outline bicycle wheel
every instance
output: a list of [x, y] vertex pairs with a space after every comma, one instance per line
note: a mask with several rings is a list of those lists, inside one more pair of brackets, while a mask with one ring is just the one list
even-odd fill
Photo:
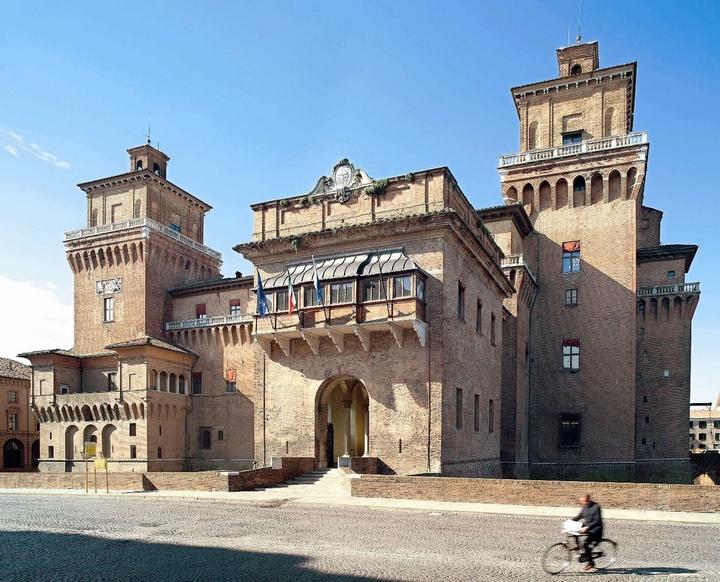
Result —
[[558, 574], [564, 570], [570, 565], [572, 557], [571, 552], [564, 543], [556, 543], [548, 548], [544, 553], [542, 559], [542, 567], [545, 572], [552, 575]]
[[603, 570], [609, 567], [615, 563], [617, 559], [617, 543], [608, 539], [602, 539], [592, 550], [593, 561], [597, 570]]

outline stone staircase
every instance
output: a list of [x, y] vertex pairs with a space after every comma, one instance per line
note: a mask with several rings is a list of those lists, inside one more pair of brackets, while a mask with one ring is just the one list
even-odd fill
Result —
[[351, 479], [357, 476], [353, 473], [348, 473], [341, 469], [320, 469], [296, 477], [283, 484], [269, 488], [260, 488], [255, 490], [270, 496], [279, 496], [291, 498], [308, 497], [327, 497], [350, 496]]

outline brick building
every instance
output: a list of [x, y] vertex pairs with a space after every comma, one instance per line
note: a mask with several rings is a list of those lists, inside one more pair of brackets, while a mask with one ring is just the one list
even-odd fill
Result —
[[95, 440], [119, 470], [157, 470], [249, 467], [282, 456], [313, 457], [319, 466], [348, 465], [359, 470], [460, 475], [686, 480], [689, 474], [685, 427], [689, 393], [690, 329], [700, 285], [684, 281], [697, 247], [659, 244], [661, 212], [642, 204], [649, 147], [646, 133], [633, 131], [636, 64], [600, 68], [597, 42], [558, 49], [559, 77], [511, 89], [520, 124], [520, 152], [499, 158], [502, 206], [474, 209], [448, 168], [435, 168], [377, 180], [343, 159], [307, 193], [253, 204], [253, 239], [236, 247], [257, 269], [254, 277], [221, 278], [219, 253], [203, 245], [203, 217], [211, 207], [166, 179], [168, 156], [149, 145], [130, 149], [130, 172], [80, 185], [88, 197], [87, 228], [66, 233], [67, 258], [75, 277], [75, 347], [28, 353], [34, 367], [33, 409], [41, 423], [41, 470], [75, 470], [83, 442]]
[[37, 421], [30, 412], [29, 408], [31, 368], [17, 361], [6, 358], [0, 358], [0, 445], [2, 449], [2, 462], [0, 470], [7, 471], [30, 470], [36, 468], [40, 453], [39, 433], [37, 429]]

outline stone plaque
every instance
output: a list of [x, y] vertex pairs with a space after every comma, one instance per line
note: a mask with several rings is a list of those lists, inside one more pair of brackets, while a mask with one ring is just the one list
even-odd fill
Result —
[[101, 295], [106, 294], [111, 294], [121, 292], [122, 288], [122, 278], [116, 278], [118, 279], [113, 279], [101, 281], [96, 281], [96, 292]]

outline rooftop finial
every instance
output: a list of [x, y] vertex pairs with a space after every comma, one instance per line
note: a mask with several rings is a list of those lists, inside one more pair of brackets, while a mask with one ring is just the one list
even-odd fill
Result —
[[576, 39], [576, 43], [579, 44], [581, 43], [581, 8], [582, 0], [578, 0], [578, 33]]
[[146, 137], [147, 139], [147, 144], [150, 145], [151, 145], [151, 137], [150, 118], [150, 113], [148, 113], [148, 124]]

